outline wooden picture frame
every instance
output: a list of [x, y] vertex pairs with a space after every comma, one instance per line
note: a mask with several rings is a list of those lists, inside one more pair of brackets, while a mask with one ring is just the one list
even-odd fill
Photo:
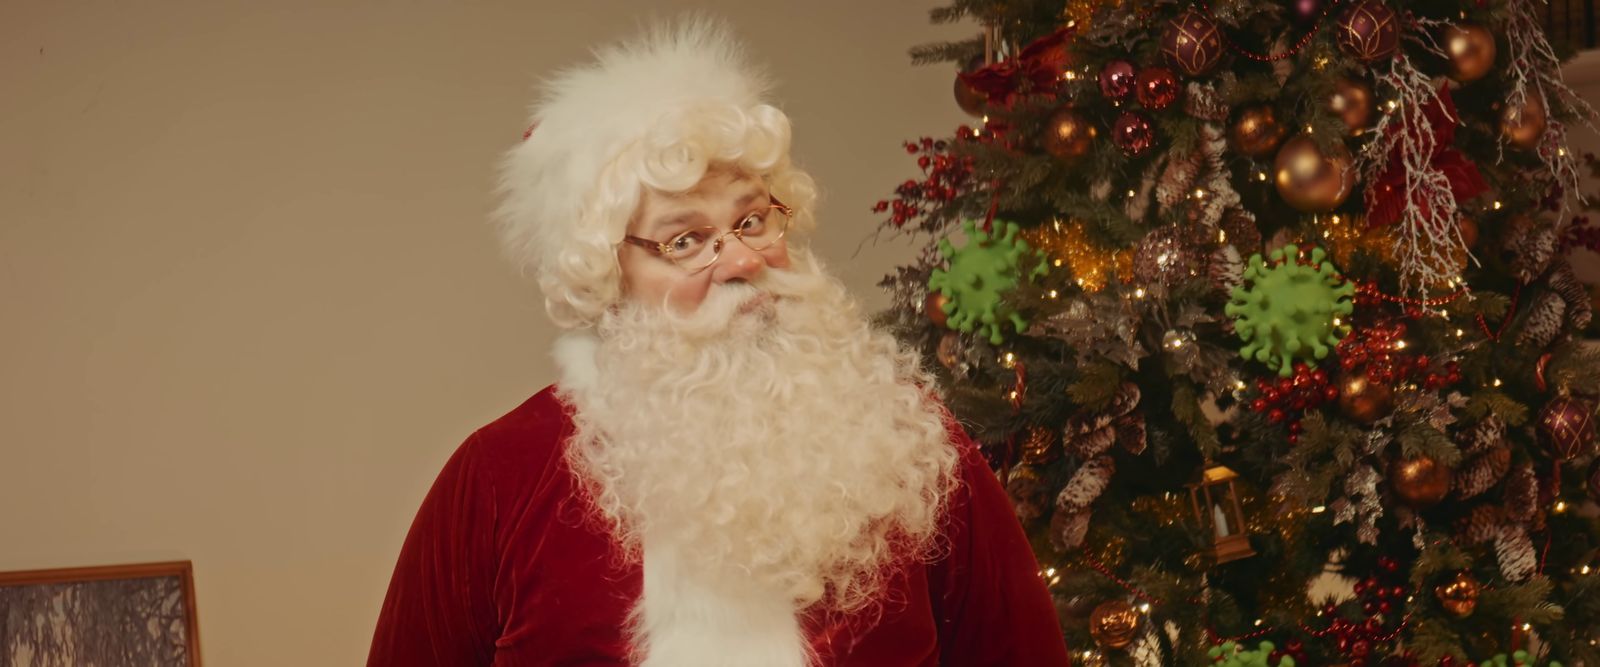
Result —
[[164, 667], [202, 667], [191, 562], [187, 561], [8, 572], [0, 572], [0, 664], [30, 664], [45, 667], [68, 667], [75, 664], [124, 664], [128, 659]]

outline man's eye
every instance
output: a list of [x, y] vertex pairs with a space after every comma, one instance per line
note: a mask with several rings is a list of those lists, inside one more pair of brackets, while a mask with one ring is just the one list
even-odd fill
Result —
[[672, 240], [669, 245], [669, 250], [675, 254], [687, 252], [697, 249], [705, 243], [705, 233], [699, 230], [695, 230], [679, 235]]

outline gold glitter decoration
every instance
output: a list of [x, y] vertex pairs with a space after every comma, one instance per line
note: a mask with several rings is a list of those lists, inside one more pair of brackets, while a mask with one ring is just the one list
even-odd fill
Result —
[[1394, 247], [1396, 239], [1393, 226], [1368, 229], [1365, 216], [1335, 214], [1315, 216], [1312, 225], [1301, 235], [1300, 242], [1317, 244], [1328, 252], [1337, 267], [1343, 268], [1349, 266], [1351, 260], [1357, 252], [1377, 257], [1387, 264], [1395, 263]]
[[[1328, 252], [1336, 267], [1344, 269], [1350, 266], [1351, 259], [1358, 253], [1377, 258], [1387, 265], [1398, 265], [1396, 225], [1368, 229], [1365, 216], [1334, 214], [1314, 216], [1312, 224], [1298, 236], [1297, 242], [1317, 244]], [[1469, 260], [1465, 248], [1455, 252], [1455, 265], [1458, 272], [1467, 268]], [[1463, 236], [1476, 235], [1476, 225], [1465, 218], [1461, 218]], [[1442, 280], [1433, 288], [1442, 290], [1452, 287]]]
[[1075, 25], [1080, 34], [1089, 31], [1094, 14], [1102, 8], [1120, 6], [1120, 0], [1068, 0], [1062, 13], [1062, 17], [1067, 23]]
[[1088, 292], [1096, 292], [1103, 288], [1113, 275], [1122, 281], [1130, 280], [1132, 272], [1132, 253], [1124, 250], [1111, 251], [1100, 247], [1091, 242], [1081, 222], [1073, 220], [1063, 221], [1058, 219], [1041, 226], [1021, 231], [1019, 236], [1048, 257], [1052, 268], [1066, 268], [1072, 275], [1077, 285]]

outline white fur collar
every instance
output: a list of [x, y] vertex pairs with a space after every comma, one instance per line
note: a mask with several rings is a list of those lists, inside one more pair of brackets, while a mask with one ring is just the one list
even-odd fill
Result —
[[[646, 538], [643, 548], [643, 592], [633, 612], [634, 641], [639, 650], [639, 667], [807, 667], [815, 662], [792, 601], [780, 593], [760, 588], [749, 579], [696, 571], [693, 563], [685, 562], [668, 540]], [[599, 380], [595, 357], [600, 342], [591, 330], [578, 330], [559, 335], [551, 351], [559, 370], [559, 386], [565, 392], [593, 389]]]
[[815, 662], [792, 602], [782, 594], [755, 586], [749, 578], [717, 576], [695, 570], [694, 564], [679, 558], [675, 549], [647, 537], [643, 551], [643, 594], [634, 612], [635, 641], [642, 655], [641, 667], [807, 667]]

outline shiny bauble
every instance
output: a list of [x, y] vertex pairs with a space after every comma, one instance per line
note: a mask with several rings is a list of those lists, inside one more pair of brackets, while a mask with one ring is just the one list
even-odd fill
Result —
[[1478, 80], [1493, 70], [1496, 58], [1496, 40], [1494, 34], [1484, 26], [1468, 23], [1459, 23], [1446, 28], [1443, 37], [1443, 46], [1449, 61], [1450, 77], [1458, 82], [1465, 83]]
[[1390, 486], [1396, 496], [1413, 509], [1421, 510], [1435, 505], [1447, 496], [1451, 488], [1454, 472], [1451, 468], [1426, 455], [1411, 459], [1397, 459], [1390, 464], [1388, 477]]
[[938, 291], [932, 291], [927, 294], [923, 303], [923, 311], [926, 317], [938, 328], [948, 328], [948, 314], [943, 308], [952, 301], [949, 297]]
[[1022, 462], [1027, 465], [1034, 466], [1043, 465], [1049, 463], [1055, 458], [1057, 437], [1055, 430], [1039, 426], [1035, 426], [1028, 429], [1022, 448]]
[[1161, 36], [1160, 49], [1169, 65], [1189, 76], [1194, 77], [1206, 74], [1218, 64], [1225, 50], [1223, 38], [1215, 22], [1203, 12], [1191, 7], [1180, 15], [1168, 21]]
[[1522, 107], [1518, 108], [1507, 106], [1502, 112], [1500, 123], [1501, 136], [1509, 143], [1524, 150], [1534, 150], [1540, 144], [1547, 126], [1547, 111], [1536, 90], [1529, 92]]
[[1465, 618], [1471, 615], [1475, 609], [1482, 588], [1481, 584], [1470, 572], [1461, 571], [1451, 580], [1435, 587], [1434, 593], [1442, 608], [1454, 618]]
[[1290, 0], [1288, 8], [1289, 17], [1294, 27], [1299, 30], [1306, 30], [1312, 28], [1323, 15], [1327, 0]]
[[1099, 76], [1099, 86], [1103, 96], [1110, 100], [1117, 101], [1123, 101], [1135, 93], [1136, 81], [1135, 66], [1130, 62], [1123, 60], [1114, 60], [1107, 63], [1102, 69]]
[[1229, 129], [1229, 139], [1236, 151], [1253, 158], [1262, 158], [1272, 154], [1279, 146], [1286, 134], [1286, 128], [1276, 117], [1275, 109], [1270, 105], [1263, 104], [1246, 107], [1240, 111]]
[[936, 357], [940, 364], [951, 370], [957, 370], [961, 363], [964, 352], [960, 334], [953, 331], [948, 331], [940, 338], [936, 351]]
[[1458, 228], [1464, 245], [1468, 248], [1474, 247], [1479, 239], [1480, 231], [1478, 224], [1470, 218], [1463, 216], [1458, 219]]
[[978, 117], [983, 115], [987, 100], [985, 95], [966, 83], [958, 74], [954, 83], [954, 95], [956, 103], [961, 110], [971, 116]]
[[1363, 79], [1346, 76], [1342, 76], [1335, 80], [1333, 93], [1329, 97], [1327, 107], [1334, 114], [1340, 117], [1348, 128], [1351, 135], [1358, 135], [1371, 128], [1376, 121], [1377, 113], [1371, 86]]
[[1595, 421], [1595, 406], [1583, 400], [1563, 395], [1550, 400], [1541, 411], [1537, 428], [1551, 456], [1562, 462], [1584, 456], [1593, 451], [1596, 432]]
[[1336, 32], [1338, 43], [1347, 54], [1362, 62], [1370, 64], [1394, 55], [1398, 50], [1400, 42], [1400, 20], [1395, 11], [1380, 0], [1358, 0], [1349, 6], [1339, 21]]
[[1164, 109], [1177, 100], [1182, 89], [1177, 77], [1171, 70], [1164, 67], [1148, 67], [1138, 72], [1136, 79], [1136, 98], [1146, 109], [1155, 110]]
[[1084, 156], [1091, 150], [1097, 133], [1097, 129], [1081, 115], [1071, 108], [1062, 108], [1054, 113], [1046, 122], [1041, 142], [1046, 152], [1058, 159], [1071, 161]]
[[1139, 241], [1134, 253], [1132, 265], [1134, 282], [1140, 286], [1148, 288], [1157, 286], [1171, 288], [1199, 275], [1203, 255], [1198, 247], [1187, 242], [1176, 226], [1168, 225], [1151, 230]]
[[1129, 646], [1135, 637], [1141, 621], [1140, 614], [1131, 603], [1124, 600], [1111, 600], [1096, 606], [1090, 613], [1090, 634], [1098, 644], [1104, 648], [1115, 650]]
[[1347, 418], [1364, 425], [1370, 425], [1387, 416], [1393, 411], [1395, 400], [1393, 387], [1384, 383], [1373, 382], [1363, 371], [1342, 372], [1336, 383], [1339, 393], [1338, 404], [1341, 414]]
[[1155, 134], [1154, 129], [1149, 119], [1141, 113], [1130, 111], [1124, 111], [1115, 121], [1112, 138], [1114, 143], [1129, 157], [1136, 157], [1143, 154], [1155, 144]]
[[1357, 175], [1350, 155], [1341, 143], [1335, 143], [1331, 154], [1325, 155], [1309, 135], [1300, 135], [1284, 144], [1278, 152], [1275, 162], [1275, 183], [1278, 191], [1284, 200], [1297, 210], [1310, 213], [1331, 211], [1344, 202], [1354, 189]]

